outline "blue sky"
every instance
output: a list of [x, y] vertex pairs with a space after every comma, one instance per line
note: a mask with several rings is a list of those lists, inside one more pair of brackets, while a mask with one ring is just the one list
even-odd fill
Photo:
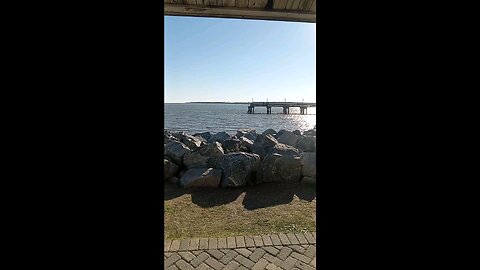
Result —
[[316, 93], [315, 60], [315, 48], [316, 24], [311, 23], [286, 22], [250, 20], [184, 17], [164, 16], [165, 24], [165, 102], [169, 103], [199, 101], [225, 101], [229, 102], [256, 101], [283, 101], [286, 97], [288, 101], [308, 101], [315, 102]]

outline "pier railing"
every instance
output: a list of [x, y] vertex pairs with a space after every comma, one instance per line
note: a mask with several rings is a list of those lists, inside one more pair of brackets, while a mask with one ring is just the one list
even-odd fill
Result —
[[307, 112], [307, 108], [312, 107], [316, 107], [316, 103], [302, 102], [251, 102], [249, 105], [247, 113], [251, 114], [255, 112], [255, 107], [266, 107], [267, 109], [267, 114], [271, 114], [271, 108], [274, 107], [283, 107], [283, 113], [285, 114], [289, 114], [289, 111], [290, 107], [299, 107], [300, 109], [300, 114], [306, 114]]

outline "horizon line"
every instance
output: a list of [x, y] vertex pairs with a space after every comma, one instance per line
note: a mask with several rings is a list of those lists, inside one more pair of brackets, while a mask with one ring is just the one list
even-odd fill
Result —
[[[252, 103], [252, 101], [188, 101], [176, 102], [170, 102], [164, 101], [164, 103]], [[316, 101], [285, 101], [288, 102], [295, 102], [302, 103], [300, 102], [309, 103], [316, 103]], [[276, 101], [267, 101], [270, 102], [286, 102], [284, 101], [278, 101], [274, 100]], [[253, 101], [254, 102], [268, 102], [266, 101]]]

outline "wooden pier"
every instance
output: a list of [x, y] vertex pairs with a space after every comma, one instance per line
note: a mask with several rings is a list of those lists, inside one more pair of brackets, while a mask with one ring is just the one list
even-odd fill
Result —
[[286, 114], [290, 114], [289, 109], [292, 107], [299, 107], [300, 109], [300, 114], [306, 114], [307, 112], [307, 108], [312, 107], [316, 107], [316, 103], [293, 102], [253, 102], [249, 104], [247, 113], [251, 114], [256, 112], [255, 111], [255, 107], [266, 107], [267, 109], [267, 114], [271, 114], [271, 108], [274, 107], [282, 107], [283, 109], [283, 113]]

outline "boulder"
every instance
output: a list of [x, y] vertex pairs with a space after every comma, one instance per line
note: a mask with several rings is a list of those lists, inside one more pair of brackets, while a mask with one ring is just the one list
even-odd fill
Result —
[[301, 158], [297, 156], [291, 155], [283, 155], [275, 153], [269, 153], [265, 158], [262, 163], [260, 171], [257, 174], [257, 182], [278, 182], [293, 183], [300, 182], [302, 169], [301, 162]]
[[177, 184], [179, 180], [177, 177], [173, 176], [173, 177], [168, 178], [168, 181], [174, 184]]
[[253, 141], [245, 137], [240, 137], [241, 144], [248, 152], [252, 152], [253, 150]]
[[264, 159], [261, 165], [261, 168], [257, 174], [257, 183], [264, 182], [299, 182], [301, 178], [302, 167], [301, 162], [300, 152], [295, 148], [286, 144], [278, 143], [272, 147]]
[[224, 132], [218, 132], [209, 139], [208, 142], [213, 142], [215, 141], [222, 142], [226, 140], [231, 138], [231, 137], [228, 133]]
[[275, 135], [277, 132], [275, 130], [271, 129], [269, 129], [265, 130], [262, 134], [262, 135], [266, 135], [270, 134], [271, 135]]
[[200, 147], [202, 143], [202, 141], [198, 139], [197, 138], [197, 137], [189, 135], [185, 135], [182, 140], [182, 144], [183, 143], [187, 146], [192, 150], [194, 150]]
[[316, 153], [314, 152], [304, 152], [301, 154], [302, 174], [303, 176], [316, 177]]
[[164, 158], [164, 180], [166, 180], [176, 175], [178, 172], [179, 167], [174, 163], [168, 159]]
[[180, 179], [180, 185], [185, 188], [198, 187], [219, 187], [220, 182], [222, 173], [221, 170], [212, 168], [192, 168], [185, 172], [185, 173]]
[[189, 148], [184, 144], [180, 142], [176, 141], [170, 141], [165, 147], [164, 155], [168, 157], [179, 166], [181, 166], [183, 157], [186, 153], [190, 152], [190, 148]]
[[164, 130], [164, 143], [167, 143], [173, 141], [179, 141], [178, 139], [171, 134], [168, 130]]
[[178, 172], [178, 177], [181, 178], [185, 173], [188, 169], [184, 167], [185, 168], [181, 169], [179, 173]]
[[209, 132], [204, 132], [202, 133], [197, 133], [192, 136], [196, 137], [200, 137], [203, 138], [207, 143], [212, 136], [213, 135]]
[[276, 133], [274, 137], [277, 139], [285, 132], [288, 130], [282, 129], [277, 133]]
[[301, 158], [297, 156], [290, 156], [286, 155], [277, 160], [275, 171], [273, 174], [279, 177], [283, 182], [290, 183], [296, 183], [300, 182], [301, 178]]
[[304, 132], [303, 135], [306, 136], [316, 136], [316, 130], [308, 130]]
[[242, 144], [242, 142], [238, 139], [232, 138], [226, 140], [221, 143], [225, 153], [236, 152], [240, 151], [240, 147]]
[[302, 178], [301, 182], [304, 183], [312, 184], [316, 184], [316, 178], [306, 176]]
[[292, 146], [295, 146], [299, 139], [299, 136], [295, 135], [293, 132], [287, 131], [285, 131], [277, 138], [278, 142]]
[[206, 139], [202, 137], [197, 135], [198, 136], [193, 136], [196, 140], [201, 142], [202, 143], [207, 143], [207, 140]]
[[243, 153], [250, 157], [251, 161], [253, 162], [252, 173], [254, 173], [258, 172], [261, 168], [261, 160], [259, 155], [252, 153]]
[[253, 144], [253, 152], [259, 155], [262, 160], [271, 150], [278, 142], [272, 135], [268, 134], [267, 135], [259, 134]]
[[185, 132], [181, 131], [179, 132], [174, 132], [170, 134], [174, 137], [179, 141], [182, 141], [183, 139], [187, 134]]
[[250, 129], [239, 129], [237, 132], [236, 137], [239, 138], [246, 136], [248, 139], [254, 141], [257, 136], [256, 130], [254, 129], [248, 128]]
[[222, 169], [223, 175], [222, 173], [221, 186], [224, 187], [237, 187], [244, 186], [251, 181], [252, 175], [255, 172], [260, 169], [260, 157], [255, 154], [246, 153], [242, 152], [232, 153], [226, 154], [218, 164], [218, 168]]
[[300, 153], [299, 150], [294, 147], [285, 144], [279, 143], [273, 147], [269, 153], [274, 153], [284, 155], [290, 155], [299, 156]]
[[252, 141], [253, 142], [256, 138], [258, 135], [255, 133], [249, 133], [245, 134], [242, 138], [246, 138]]
[[296, 146], [298, 149], [304, 152], [316, 152], [316, 137], [314, 136], [302, 136], [297, 143]]
[[209, 144], [203, 145], [196, 150], [195, 151], [186, 153], [183, 159], [183, 163], [189, 168], [200, 167], [214, 167], [224, 154], [224, 151], [221, 144], [218, 142], [214, 142]]
[[294, 134], [298, 136], [301, 136], [302, 134], [300, 130], [296, 130], [292, 132]]

